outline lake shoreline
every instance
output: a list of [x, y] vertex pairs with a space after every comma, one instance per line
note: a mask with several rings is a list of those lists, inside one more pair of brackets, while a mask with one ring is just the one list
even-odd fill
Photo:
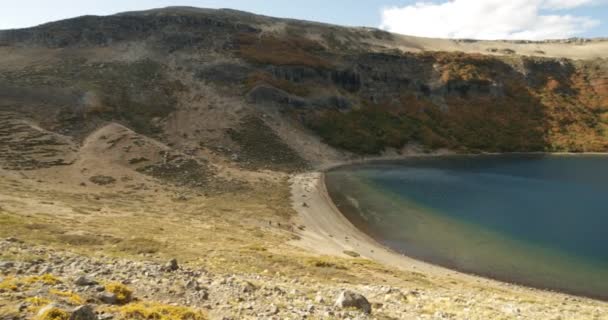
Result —
[[421, 158], [429, 158], [459, 156], [465, 157], [511, 155], [581, 156], [608, 155], [608, 153], [496, 153], [470, 154], [460, 154], [448, 152], [437, 154], [409, 154], [400, 156], [376, 157], [333, 163], [325, 166], [316, 171], [298, 175], [292, 178], [292, 204], [298, 213], [297, 222], [306, 229], [300, 233], [302, 239], [294, 242], [294, 244], [322, 255], [329, 255], [346, 257], [345, 252], [353, 251], [359, 254], [364, 258], [389, 266], [404, 270], [418, 272], [435, 277], [447, 277], [478, 284], [481, 282], [485, 285], [492, 287], [514, 287], [518, 290], [538, 292], [545, 294], [574, 297], [600, 301], [606, 301], [596, 297], [580, 295], [574, 295], [563, 291], [556, 292], [524, 285], [506, 282], [489, 277], [477, 275], [438, 265], [401, 254], [381, 244], [371, 236], [354, 225], [343, 212], [339, 210], [328, 192], [325, 182], [325, 172], [353, 165], [371, 164]]

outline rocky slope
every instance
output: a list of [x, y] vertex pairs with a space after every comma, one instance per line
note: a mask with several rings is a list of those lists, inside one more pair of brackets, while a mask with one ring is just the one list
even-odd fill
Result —
[[[33, 28], [0, 32], [1, 67], [0, 80], [1, 108], [38, 121], [43, 128], [81, 139], [105, 121], [118, 121], [137, 131], [195, 151], [205, 150], [236, 158], [241, 151], [254, 163], [272, 163], [283, 168], [286, 163], [321, 162], [324, 154], [343, 159], [343, 153], [379, 154], [413, 145], [429, 150], [442, 148], [467, 152], [488, 151], [605, 151], [608, 146], [606, 132], [608, 112], [607, 65], [600, 46], [607, 42], [601, 40], [558, 43], [563, 47], [564, 57], [550, 59], [542, 54], [544, 47], [559, 45], [553, 42], [533, 43], [539, 49], [530, 55], [518, 55], [518, 46], [531, 45], [524, 42], [503, 42], [514, 49], [482, 50], [484, 42], [468, 41], [437, 42], [437, 48], [447, 48], [445, 43], [454, 44], [450, 51], [432, 51], [425, 39], [407, 38], [372, 29], [352, 29], [306, 22], [276, 19], [227, 10], [218, 11], [189, 8], [169, 8], [104, 17], [83, 17], [51, 23]], [[263, 151], [242, 137], [251, 135], [246, 130], [277, 132], [283, 146], [293, 150], [294, 154], [285, 158]], [[573, 51], [595, 53], [582, 60], [569, 59]]]
[[[517, 287], [453, 273], [428, 274], [421, 270], [391, 268], [361, 257], [355, 250], [327, 256], [293, 243], [311, 235], [295, 218], [289, 183], [293, 174], [323, 165], [359, 157], [445, 150], [468, 152], [499, 151], [606, 151], [608, 117], [607, 42], [601, 39], [554, 42], [493, 42], [412, 38], [364, 28], [351, 28], [259, 16], [230, 10], [171, 8], [101, 17], [80, 17], [27, 29], [0, 31], [0, 238], [0, 292], [0, 319], [142, 319], [345, 318], [514, 319], [605, 319], [606, 303]], [[178, 269], [164, 264], [177, 258]]]

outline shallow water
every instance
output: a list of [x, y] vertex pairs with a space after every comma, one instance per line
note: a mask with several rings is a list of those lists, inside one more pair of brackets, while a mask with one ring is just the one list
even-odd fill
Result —
[[507, 156], [465, 156], [426, 158], [343, 167], [326, 173], [326, 184], [331, 197], [344, 214], [357, 226], [394, 250], [422, 260], [467, 272], [541, 288], [556, 290], [608, 300], [608, 156], [575, 156], [511, 155]]

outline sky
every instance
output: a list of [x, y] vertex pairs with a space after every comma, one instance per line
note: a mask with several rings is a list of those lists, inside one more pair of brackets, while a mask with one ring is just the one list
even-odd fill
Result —
[[81, 15], [106, 15], [121, 12], [171, 6], [190, 6], [212, 8], [232, 8], [271, 16], [301, 19], [351, 26], [377, 27], [388, 31], [410, 35], [441, 38], [491, 39], [527, 39], [534, 40], [577, 37], [608, 37], [608, 0], [401, 0], [226, 0], [106, 0], [102, 1], [84, 0], [0, 0], [0, 29], [22, 28]]

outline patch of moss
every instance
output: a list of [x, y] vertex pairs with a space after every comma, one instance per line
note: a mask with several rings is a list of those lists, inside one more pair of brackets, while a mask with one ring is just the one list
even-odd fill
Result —
[[51, 300], [45, 298], [37, 297], [29, 297], [24, 300], [29, 304], [27, 310], [32, 313], [37, 313], [40, 309], [41, 308], [51, 303]]
[[70, 318], [70, 314], [66, 311], [58, 308], [50, 308], [50, 309], [46, 311], [42, 314], [37, 317], [36, 320], [67, 320]]
[[62, 281], [58, 278], [51, 274], [46, 273], [40, 276], [30, 276], [23, 279], [23, 283], [28, 284], [38, 283], [42, 283], [48, 285], [55, 285], [61, 283]]
[[138, 303], [136, 304], [131, 304], [124, 306], [119, 309], [121, 319], [144, 320], [150, 319], [161, 320], [204, 320], [208, 319], [207, 315], [204, 312], [181, 306], [173, 306], [156, 303]]
[[104, 286], [106, 291], [115, 295], [117, 303], [121, 304], [125, 304], [131, 301], [133, 292], [130, 288], [120, 283], [114, 282], [116, 283], [110, 283]]
[[4, 292], [17, 291], [19, 288], [19, 281], [15, 278], [11, 276], [9, 276], [5, 278], [0, 282], [0, 292]]
[[48, 291], [50, 292], [49, 293], [56, 296], [64, 298], [64, 300], [68, 303], [72, 305], [81, 305], [85, 303], [85, 299], [84, 299], [79, 295], [78, 294], [73, 292], [74, 291], [63, 291], [52, 289]]

